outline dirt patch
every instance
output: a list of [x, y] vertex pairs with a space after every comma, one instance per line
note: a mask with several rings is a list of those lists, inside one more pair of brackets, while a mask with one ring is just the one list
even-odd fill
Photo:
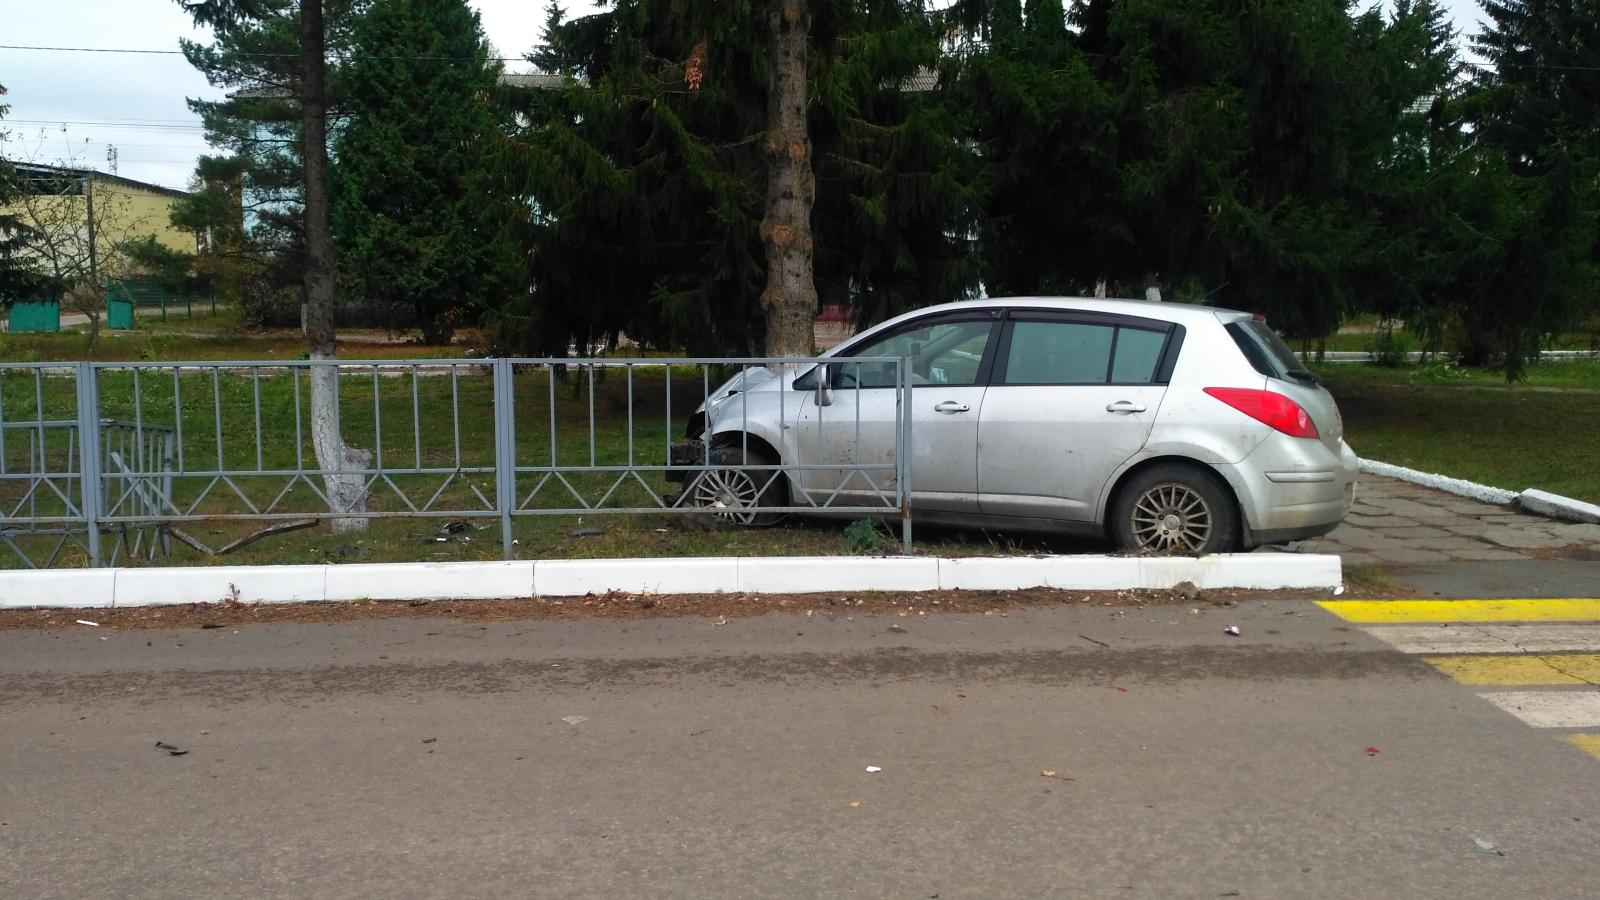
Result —
[[847, 609], [867, 614], [912, 618], [943, 613], [999, 613], [1030, 608], [1072, 605], [1139, 607], [1154, 605], [1231, 605], [1247, 599], [1319, 599], [1326, 595], [1318, 592], [1221, 590], [1199, 592], [1198, 597], [1169, 591], [1119, 591], [1093, 592], [1035, 589], [1015, 591], [944, 591], [909, 593], [763, 594], [656, 595], [615, 592], [571, 598], [552, 598], [277, 604], [217, 603], [118, 609], [48, 609], [0, 611], [0, 631], [19, 629], [87, 628], [76, 620], [85, 619], [110, 629], [239, 627], [247, 624], [344, 622], [377, 619], [433, 618], [472, 621], [530, 620], [629, 620], [681, 616], [736, 618], [775, 613], [837, 612]]

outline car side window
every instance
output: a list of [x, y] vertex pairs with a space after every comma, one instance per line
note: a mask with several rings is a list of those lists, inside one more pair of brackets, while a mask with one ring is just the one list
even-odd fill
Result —
[[1168, 338], [1168, 331], [1132, 327], [1104, 321], [1045, 320], [1013, 320], [1008, 346], [1004, 350], [1004, 373], [1000, 383], [1007, 385], [1067, 385], [1148, 384], [1155, 381]]
[[1018, 321], [1014, 323], [1007, 357], [1004, 385], [1103, 384], [1107, 381], [1115, 332], [1115, 326], [1069, 321]]
[[[941, 321], [895, 333], [884, 338], [850, 350], [849, 356], [911, 357], [913, 383], [919, 385], [971, 386], [978, 384], [984, 354], [995, 327], [994, 320], [973, 320]], [[896, 384], [896, 366], [891, 363], [850, 363], [847, 358], [834, 364], [834, 385], [841, 388], [893, 388]]]
[[1118, 332], [1111, 381], [1117, 384], [1145, 384], [1153, 382], [1168, 336], [1165, 332], [1122, 327]]

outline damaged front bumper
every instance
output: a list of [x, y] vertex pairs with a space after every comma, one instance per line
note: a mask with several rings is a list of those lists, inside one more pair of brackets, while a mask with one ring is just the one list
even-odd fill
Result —
[[667, 463], [669, 467], [665, 474], [665, 478], [669, 483], [686, 483], [696, 469], [705, 465], [708, 457], [705, 443], [699, 439], [670, 444]]

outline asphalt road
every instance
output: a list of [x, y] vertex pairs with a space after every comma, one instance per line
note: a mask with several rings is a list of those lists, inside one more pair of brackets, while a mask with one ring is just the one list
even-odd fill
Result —
[[[1600, 866], [1600, 760], [1501, 711], [1460, 684], [1306, 601], [1280, 601], [1214, 609], [1073, 607], [989, 616], [868, 617], [773, 615], [716, 625], [704, 619], [565, 623], [404, 620], [183, 631], [41, 631], [0, 633], [0, 897], [980, 897], [1595, 897]], [[160, 739], [189, 751], [174, 757], [153, 746]]]

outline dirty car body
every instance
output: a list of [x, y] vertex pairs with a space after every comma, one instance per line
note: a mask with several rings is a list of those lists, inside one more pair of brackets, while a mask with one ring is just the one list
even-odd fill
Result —
[[[1175, 553], [1219, 552], [1313, 537], [1334, 529], [1353, 503], [1358, 459], [1345, 442], [1336, 402], [1263, 320], [1248, 313], [1174, 303], [1077, 298], [1010, 298], [962, 302], [924, 308], [877, 325], [826, 352], [812, 365], [783, 372], [750, 368], [713, 392], [691, 420], [687, 442], [672, 448], [673, 465], [701, 466], [718, 450], [717, 463], [737, 472], [739, 463], [769, 467], [753, 495], [755, 504], [809, 506], [882, 504], [892, 509], [893, 477], [866, 480], [848, 466], [892, 464], [896, 453], [897, 366], [858, 358], [908, 358], [911, 366], [909, 499], [916, 522], [1109, 537], [1126, 550]], [[684, 469], [692, 488], [704, 475]]]

